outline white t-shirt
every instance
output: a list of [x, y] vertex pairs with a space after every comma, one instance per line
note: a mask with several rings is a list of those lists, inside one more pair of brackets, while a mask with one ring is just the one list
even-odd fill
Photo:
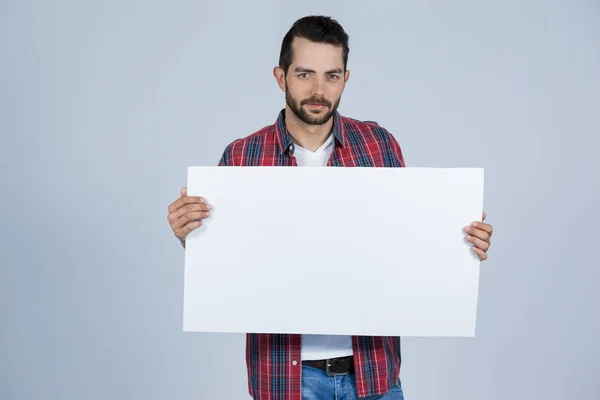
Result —
[[[302, 347], [301, 356], [302, 360], [316, 360], [340, 357], [348, 356], [353, 354], [352, 337], [343, 335], [302, 335]], [[331, 134], [324, 144], [314, 152], [312, 152], [297, 145], [295, 145], [294, 155], [299, 166], [321, 167], [326, 165], [334, 147], [333, 138]]]

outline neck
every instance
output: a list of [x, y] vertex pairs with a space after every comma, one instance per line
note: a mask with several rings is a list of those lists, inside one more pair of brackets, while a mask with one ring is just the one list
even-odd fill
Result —
[[285, 110], [286, 116], [285, 121], [286, 127], [292, 137], [294, 143], [310, 151], [315, 151], [323, 145], [331, 133], [333, 125], [333, 117], [328, 120], [324, 125], [309, 125], [298, 119], [287, 105]]

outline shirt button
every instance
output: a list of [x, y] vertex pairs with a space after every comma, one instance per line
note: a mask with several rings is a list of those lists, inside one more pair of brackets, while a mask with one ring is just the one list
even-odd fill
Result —
[[292, 365], [296, 366], [298, 363], [296, 360], [293, 360], [292, 363]]

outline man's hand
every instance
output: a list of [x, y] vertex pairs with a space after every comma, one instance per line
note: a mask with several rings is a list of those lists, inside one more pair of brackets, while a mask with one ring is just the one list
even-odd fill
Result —
[[[471, 225], [464, 228], [467, 240], [474, 245], [472, 249], [482, 262], [488, 258], [487, 252], [491, 245], [491, 239], [493, 228], [491, 225], [477, 221], [471, 224]], [[485, 221], [486, 217], [485, 211], [482, 216], [482, 221]]]
[[181, 191], [181, 197], [168, 206], [168, 220], [175, 235], [180, 241], [183, 247], [185, 247], [185, 241], [189, 233], [202, 225], [202, 219], [209, 218], [211, 207], [203, 197], [187, 196], [187, 188], [183, 187]]

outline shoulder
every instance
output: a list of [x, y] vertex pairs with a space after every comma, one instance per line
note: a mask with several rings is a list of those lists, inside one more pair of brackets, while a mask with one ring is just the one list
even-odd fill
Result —
[[258, 150], [268, 144], [273, 144], [275, 141], [275, 136], [276, 132], [275, 125], [271, 124], [272, 125], [267, 125], [244, 137], [239, 138], [227, 144], [223, 152], [219, 165], [228, 165], [232, 166], [237, 165], [237, 161], [245, 154], [250, 151], [251, 153], [253, 149]]
[[346, 137], [351, 144], [360, 148], [364, 146], [376, 148], [384, 156], [394, 160], [391, 164], [395, 166], [405, 166], [405, 162], [402, 150], [398, 141], [390, 131], [375, 121], [371, 120], [360, 120], [353, 118], [342, 116], [342, 119]]
[[276, 130], [274, 125], [268, 125], [244, 137], [239, 138], [233, 141], [226, 146], [226, 150], [227, 149], [234, 151], [248, 146], [258, 142], [267, 142], [274, 139]]
[[347, 134], [360, 136], [361, 139], [368, 139], [386, 142], [396, 142], [396, 139], [392, 133], [387, 129], [374, 120], [360, 120], [346, 116], [342, 116], [341, 118]]

